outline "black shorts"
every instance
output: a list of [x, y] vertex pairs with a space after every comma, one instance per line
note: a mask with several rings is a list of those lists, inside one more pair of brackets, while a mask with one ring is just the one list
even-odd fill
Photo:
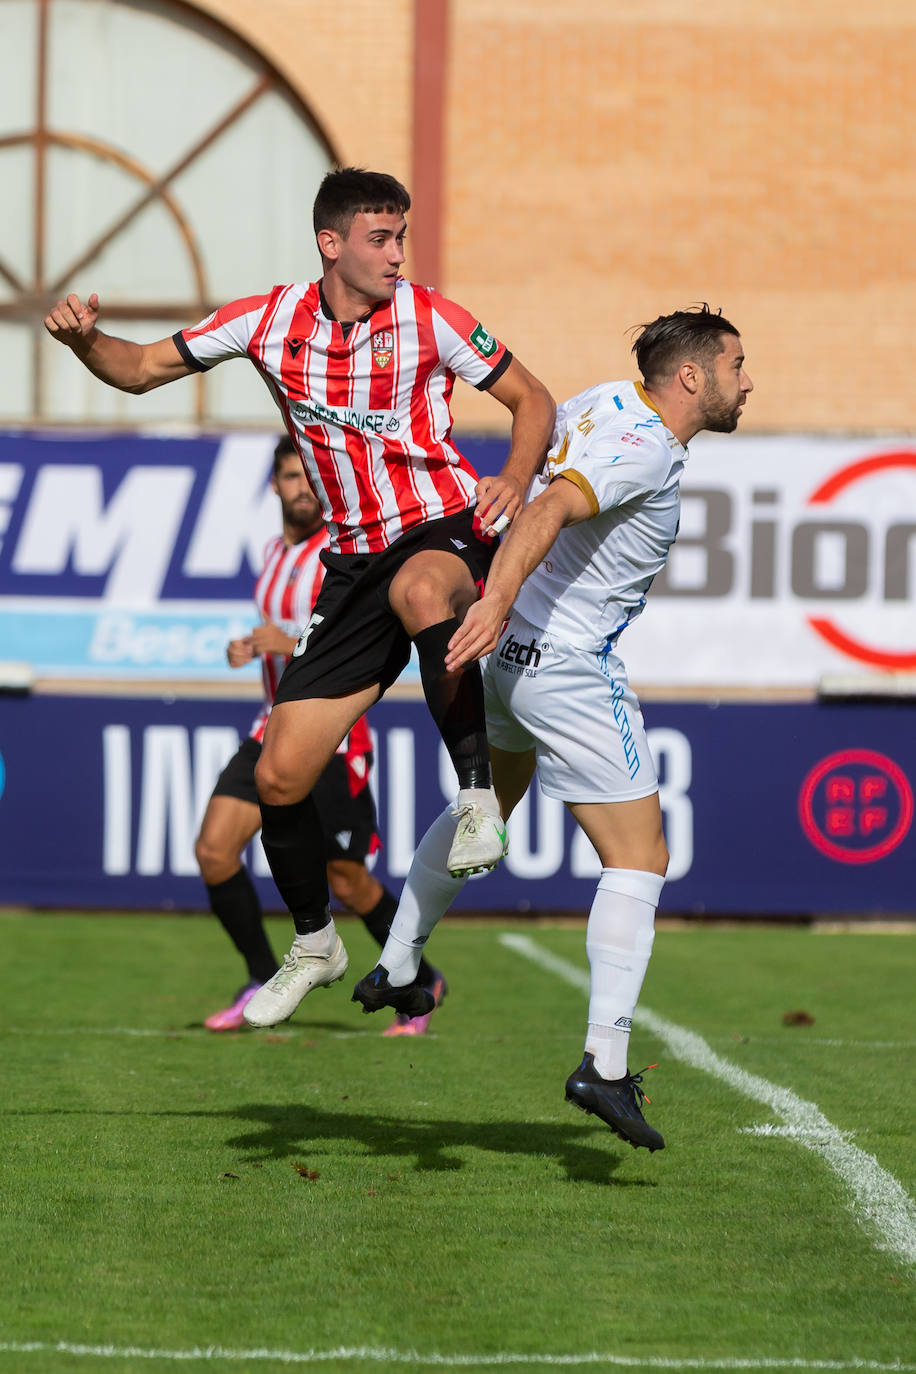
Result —
[[[366, 784], [354, 797], [351, 793], [346, 758], [340, 754], [335, 754], [315, 785], [312, 794], [317, 805], [328, 859], [345, 859], [361, 863], [378, 848], [377, 821], [371, 790]], [[258, 799], [254, 776], [255, 768], [263, 746], [257, 741], [248, 736], [220, 774], [213, 790], [212, 796], [227, 796], [258, 806]], [[371, 768], [372, 756], [367, 754], [367, 762]]]
[[405, 561], [417, 553], [432, 548], [455, 554], [466, 564], [474, 581], [481, 589], [498, 543], [473, 530], [474, 508], [458, 514], [424, 524], [404, 533], [382, 553], [363, 555], [320, 554], [327, 571], [308, 626], [283, 672], [274, 702], [350, 695], [378, 682], [382, 693], [399, 677], [410, 657], [411, 639], [388, 603], [390, 583]]

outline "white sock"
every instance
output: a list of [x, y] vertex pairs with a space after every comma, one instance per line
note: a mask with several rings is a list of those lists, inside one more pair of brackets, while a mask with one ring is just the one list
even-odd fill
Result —
[[293, 949], [311, 956], [329, 956], [335, 947], [337, 936], [336, 928], [332, 919], [329, 924], [318, 931], [296, 934], [293, 944]]
[[471, 788], [459, 790], [457, 798], [456, 808], [460, 808], [470, 803], [479, 806], [485, 811], [498, 817], [500, 813], [499, 803], [495, 791], [492, 787], [486, 788]]
[[466, 878], [452, 878], [447, 871], [447, 859], [455, 833], [456, 823], [450, 807], [438, 816], [419, 842], [402, 890], [397, 912], [393, 918], [388, 938], [378, 961], [387, 972], [392, 986], [405, 986], [416, 978], [423, 949], [430, 934], [465, 883]]
[[588, 919], [586, 945], [590, 968], [590, 996], [585, 1051], [593, 1054], [596, 1071], [606, 1079], [620, 1079], [627, 1073], [627, 1052], [631, 1023], [647, 968], [654, 939], [654, 915], [665, 880], [661, 876], [640, 870], [603, 869]]

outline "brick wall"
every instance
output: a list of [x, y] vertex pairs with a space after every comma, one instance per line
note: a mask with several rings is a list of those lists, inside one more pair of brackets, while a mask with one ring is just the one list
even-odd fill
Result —
[[[703, 298], [723, 310], [741, 328], [756, 389], [742, 427], [747, 431], [916, 431], [916, 397], [909, 349], [916, 310], [916, 85], [916, 6], [906, 0], [767, 0], [759, 7], [681, 0], [564, 0], [451, 0], [442, 289], [475, 311], [561, 397], [599, 379], [633, 374], [626, 327]], [[342, 157], [410, 175], [412, 5], [406, 0], [372, 4], [351, 0], [331, 9], [283, 0], [222, 0], [210, 9], [248, 34], [313, 105]], [[460, 387], [454, 405], [459, 424], [502, 429], [501, 407]]]

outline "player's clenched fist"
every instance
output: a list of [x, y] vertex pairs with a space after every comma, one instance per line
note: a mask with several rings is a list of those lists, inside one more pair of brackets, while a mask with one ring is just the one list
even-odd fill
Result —
[[43, 323], [51, 336], [69, 347], [78, 349], [84, 344], [95, 328], [99, 312], [99, 301], [97, 293], [90, 294], [87, 303], [82, 303], [77, 295], [71, 293], [65, 300], [59, 300], [46, 317]]

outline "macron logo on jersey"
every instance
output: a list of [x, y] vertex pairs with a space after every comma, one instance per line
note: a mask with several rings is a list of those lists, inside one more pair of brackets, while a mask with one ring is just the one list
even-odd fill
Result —
[[304, 402], [291, 402], [291, 411], [304, 425], [315, 424], [332, 425], [341, 428], [349, 428], [378, 435], [395, 433], [400, 427], [400, 421], [396, 413], [389, 411], [364, 412], [353, 409], [325, 405], [319, 401], [310, 399]]

